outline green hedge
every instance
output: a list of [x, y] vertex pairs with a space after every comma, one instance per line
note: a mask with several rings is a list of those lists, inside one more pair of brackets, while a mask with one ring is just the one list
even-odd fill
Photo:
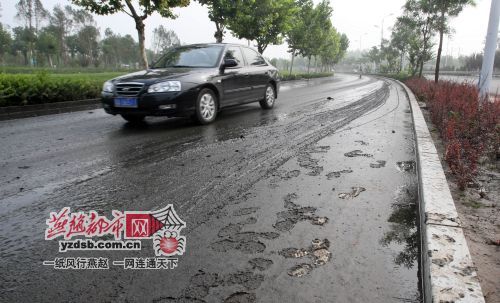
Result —
[[59, 102], [99, 98], [103, 82], [122, 74], [120, 73], [87, 74], [83, 75], [75, 74], [59, 75], [43, 73], [33, 75], [23, 74], [0, 74], [0, 107]]
[[280, 72], [282, 82], [283, 81], [297, 80], [306, 79], [328, 77], [333, 76], [334, 74], [330, 72], [329, 74], [328, 72], [322, 73], [293, 73], [290, 75], [288, 71], [284, 71]]
[[[44, 72], [40, 72], [35, 74], [10, 74], [0, 73], [0, 107], [49, 103], [99, 98], [102, 87], [104, 81], [117, 77], [125, 73], [123, 72], [83, 73], [61, 74], [51, 74]], [[333, 76], [333, 73], [294, 73], [290, 76], [286, 71], [281, 74], [283, 81], [325, 77]]]

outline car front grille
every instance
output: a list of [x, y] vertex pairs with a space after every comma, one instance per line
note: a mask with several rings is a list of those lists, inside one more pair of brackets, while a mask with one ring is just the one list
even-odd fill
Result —
[[120, 96], [137, 96], [141, 92], [144, 85], [143, 83], [118, 83], [120, 84], [116, 84], [116, 94]]

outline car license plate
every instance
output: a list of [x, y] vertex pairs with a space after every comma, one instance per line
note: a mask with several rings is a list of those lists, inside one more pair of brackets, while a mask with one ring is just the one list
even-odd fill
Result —
[[115, 108], [116, 107], [135, 108], [139, 107], [138, 106], [137, 98], [115, 98], [114, 101]]

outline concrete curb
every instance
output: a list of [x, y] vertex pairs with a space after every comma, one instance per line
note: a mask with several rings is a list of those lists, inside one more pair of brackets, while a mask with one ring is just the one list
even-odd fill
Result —
[[401, 82], [397, 81], [405, 89], [410, 101], [415, 133], [419, 185], [420, 213], [421, 254], [424, 302], [461, 302], [476, 303], [485, 302], [475, 267], [472, 260], [449, 187], [435, 147], [416, 98], [409, 88]]
[[0, 121], [14, 119], [31, 117], [54, 114], [78, 111], [100, 108], [100, 99], [89, 99], [87, 100], [73, 101], [50, 103], [32, 105], [20, 106], [0, 107]]

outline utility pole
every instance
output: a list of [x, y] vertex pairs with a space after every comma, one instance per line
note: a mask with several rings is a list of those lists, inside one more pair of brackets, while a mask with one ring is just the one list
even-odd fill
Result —
[[383, 46], [384, 30], [384, 19], [387, 17], [393, 16], [394, 14], [395, 13], [390, 13], [392, 14], [389, 14], [383, 17], [381, 21], [381, 39], [380, 48], [381, 50]]
[[481, 72], [478, 85], [480, 92], [480, 96], [484, 97], [489, 91], [490, 84], [492, 77], [494, 63], [495, 53], [497, 45], [498, 28], [499, 24], [500, 10], [500, 0], [492, 0], [491, 3], [489, 20], [487, 33], [483, 59]]

